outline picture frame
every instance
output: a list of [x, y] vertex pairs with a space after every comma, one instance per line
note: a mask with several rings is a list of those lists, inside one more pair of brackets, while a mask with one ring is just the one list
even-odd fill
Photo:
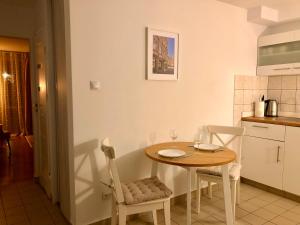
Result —
[[147, 30], [147, 80], [178, 80], [178, 50], [179, 34], [177, 33], [170, 32], [153, 29], [148, 27]]

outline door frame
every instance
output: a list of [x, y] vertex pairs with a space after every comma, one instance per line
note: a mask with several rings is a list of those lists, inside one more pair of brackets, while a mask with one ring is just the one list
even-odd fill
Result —
[[56, 142], [57, 146], [57, 158], [59, 166], [58, 177], [60, 201], [60, 208], [64, 215], [72, 224], [76, 224], [76, 213], [75, 190], [74, 167], [74, 153], [73, 148], [74, 144], [73, 129], [73, 117], [72, 94], [72, 82], [71, 59], [71, 51], [70, 4], [69, 0], [49, 0], [52, 5], [52, 17], [54, 52], [54, 62], [56, 85], [56, 112], [57, 138]]

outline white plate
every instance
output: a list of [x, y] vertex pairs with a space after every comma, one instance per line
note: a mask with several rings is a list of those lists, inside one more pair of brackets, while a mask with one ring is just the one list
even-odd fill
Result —
[[165, 157], [172, 158], [181, 157], [186, 155], [186, 152], [181, 150], [175, 149], [164, 149], [166, 150], [162, 150], [158, 151], [158, 155]]
[[219, 149], [222, 147], [217, 145], [211, 144], [196, 144], [195, 143], [194, 148], [202, 150], [214, 151]]

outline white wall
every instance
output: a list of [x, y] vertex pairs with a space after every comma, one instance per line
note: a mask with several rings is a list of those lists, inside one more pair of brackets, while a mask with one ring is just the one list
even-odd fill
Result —
[[[142, 177], [150, 173], [150, 160], [144, 156], [142, 148], [152, 143], [170, 140], [169, 131], [174, 128], [179, 132], [179, 140], [193, 140], [200, 127], [206, 124], [222, 124], [231, 125], [233, 121], [233, 106], [234, 74], [255, 74], [256, 64], [257, 37], [263, 31], [264, 27], [246, 22], [246, 11], [214, 0], [192, 0], [188, 1], [178, 0], [134, 0], [130, 1], [112, 0], [90, 0], [88, 4], [83, 0], [71, 0], [70, 5], [73, 109], [76, 218], [77, 224], [87, 224], [110, 216], [109, 200], [102, 201], [101, 193], [104, 188], [99, 182], [105, 173], [103, 169], [105, 164], [104, 157], [97, 146], [97, 140], [109, 136], [116, 147], [120, 172], [123, 179]], [[145, 81], [145, 30], [147, 26], [173, 32], [178, 32], [180, 36], [179, 63], [179, 81]], [[176, 195], [183, 193], [185, 189], [184, 171], [180, 168], [164, 167], [162, 179], [173, 189]], [[101, 91], [89, 91], [89, 80], [100, 80], [102, 85]]]

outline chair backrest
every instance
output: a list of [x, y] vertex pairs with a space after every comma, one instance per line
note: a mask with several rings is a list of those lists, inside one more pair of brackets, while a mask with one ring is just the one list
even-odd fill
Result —
[[[229, 144], [233, 143], [234, 140], [239, 139], [240, 139], [236, 150], [237, 156], [236, 162], [241, 163], [241, 154], [242, 148], [241, 150], [242, 144], [242, 140], [245, 132], [245, 128], [243, 127], [238, 127], [222, 126], [218, 126], [210, 125], [208, 126], [207, 127], [208, 131], [210, 134], [210, 143], [214, 142], [213, 141], [213, 138], [216, 137], [219, 142], [225, 147], [228, 147]], [[229, 135], [232, 137], [228, 140], [225, 141], [219, 136], [223, 134], [228, 135]]]
[[114, 148], [110, 145], [110, 142], [108, 138], [106, 138], [102, 141], [101, 145], [101, 149], [104, 153], [106, 158], [107, 166], [110, 177], [112, 181], [113, 187], [113, 193], [115, 196], [117, 202], [120, 203], [124, 202], [124, 197], [118, 172], [117, 167], [115, 161], [115, 152]]

